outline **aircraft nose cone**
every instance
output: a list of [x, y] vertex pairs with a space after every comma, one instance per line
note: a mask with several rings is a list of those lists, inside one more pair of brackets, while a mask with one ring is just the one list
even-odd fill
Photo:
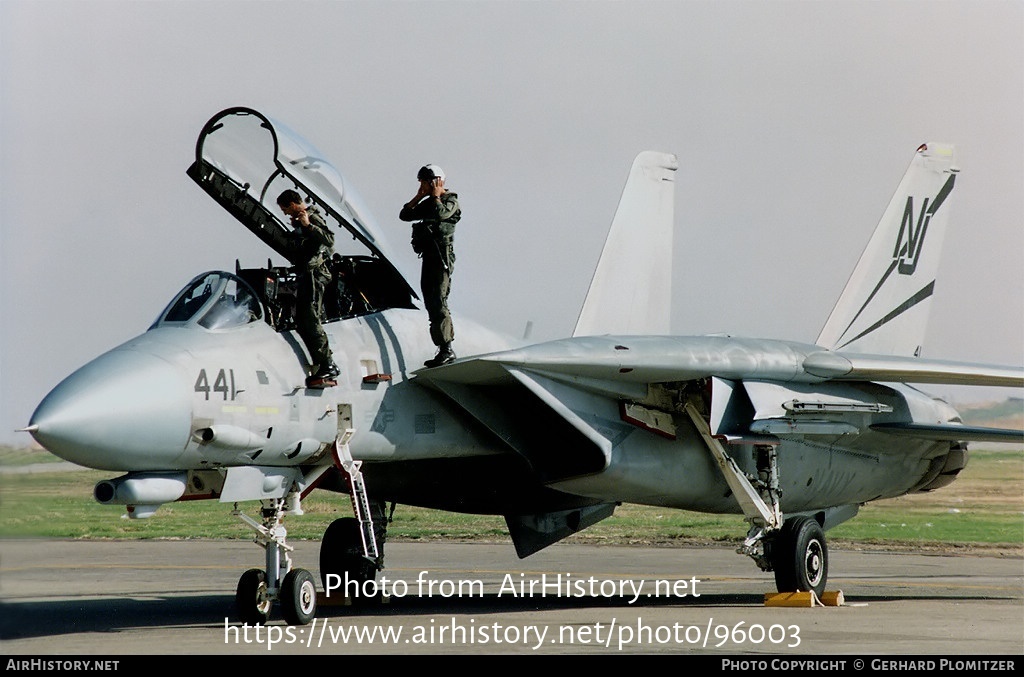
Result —
[[188, 383], [173, 365], [152, 355], [132, 350], [116, 349], [87, 364], [64, 380], [45, 397], [32, 416], [30, 428], [35, 439], [49, 451], [69, 461], [92, 468], [112, 470], [141, 470], [170, 469], [174, 460], [181, 455], [188, 441], [191, 421], [191, 403]]

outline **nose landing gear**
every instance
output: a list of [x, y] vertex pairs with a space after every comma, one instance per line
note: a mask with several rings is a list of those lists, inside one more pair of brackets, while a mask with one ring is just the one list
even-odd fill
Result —
[[286, 499], [263, 500], [262, 524], [235, 509], [234, 513], [256, 532], [255, 542], [266, 550], [266, 570], [249, 569], [240, 577], [236, 590], [236, 606], [241, 622], [255, 625], [263, 625], [268, 621], [274, 600], [280, 602], [283, 616], [289, 625], [306, 625], [315, 617], [317, 597], [314, 577], [307, 569], [292, 568], [290, 553], [294, 548], [286, 543], [287, 530], [281, 523], [282, 516], [288, 512], [285, 507], [297, 502], [297, 494], [293, 491]]
[[[287, 531], [281, 522], [284, 514], [301, 514], [299, 489], [297, 482], [284, 498], [262, 500], [262, 522], [258, 522], [236, 509], [232, 512], [256, 532], [255, 542], [265, 549], [266, 570], [250, 569], [240, 577], [236, 591], [236, 607], [242, 622], [259, 626], [267, 622], [274, 602], [279, 601], [284, 618], [289, 625], [305, 625], [312, 621], [316, 613], [318, 596], [315, 578], [307, 569], [293, 568], [290, 554], [294, 549], [286, 543]], [[336, 440], [334, 446], [334, 466], [342, 473], [348, 485], [355, 517], [335, 520], [325, 532], [321, 547], [320, 566], [325, 592], [339, 585], [328, 577], [350, 581], [361, 588], [363, 583], [374, 580], [383, 563], [383, 545], [386, 535], [386, 521], [383, 502], [369, 500], [360, 470], [361, 462], [353, 459], [348, 444], [355, 430], [347, 429]], [[316, 476], [328, 467], [323, 465]], [[312, 475], [303, 481], [316, 479]]]

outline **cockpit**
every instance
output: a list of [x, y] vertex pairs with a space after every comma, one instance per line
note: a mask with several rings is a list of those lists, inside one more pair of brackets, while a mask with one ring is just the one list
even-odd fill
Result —
[[[219, 271], [205, 273], [192, 280], [160, 315], [154, 326], [169, 324], [177, 325], [194, 324], [210, 330], [221, 330], [245, 325], [262, 319], [279, 332], [295, 329], [295, 310], [297, 295], [297, 277], [292, 267], [269, 267], [237, 270], [235, 274]], [[356, 317], [395, 307], [411, 307], [411, 300], [387, 282], [388, 272], [370, 257], [341, 256], [336, 254], [330, 263], [333, 279], [324, 292], [324, 321], [329, 322]]]
[[227, 329], [248, 324], [264, 317], [260, 302], [250, 286], [234, 275], [222, 272], [210, 272], [196, 277], [180, 292], [157, 320], [156, 325], [193, 323], [211, 330]]
[[[294, 252], [293, 231], [276, 205], [276, 199], [285, 189], [296, 190], [308, 204], [318, 207], [335, 235], [335, 254], [329, 264], [332, 278], [324, 294], [324, 320], [328, 322], [378, 312], [390, 308], [415, 308], [416, 293], [393, 263], [385, 239], [355, 189], [310, 143], [280, 123], [248, 108], [231, 108], [217, 114], [204, 127], [197, 142], [196, 159], [186, 172], [204, 191], [262, 241], [290, 261]], [[192, 281], [166, 310], [157, 323], [194, 322], [208, 329], [223, 328], [262, 319], [279, 331], [294, 329], [297, 280], [291, 266], [274, 266], [269, 259], [266, 268], [242, 268], [236, 263], [235, 274], [209, 273]], [[219, 308], [213, 297], [231, 299], [233, 309]]]

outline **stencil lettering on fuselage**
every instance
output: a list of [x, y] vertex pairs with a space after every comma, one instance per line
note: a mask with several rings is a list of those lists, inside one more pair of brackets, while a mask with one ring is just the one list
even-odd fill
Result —
[[388, 425], [395, 420], [395, 414], [394, 410], [387, 406], [382, 404], [378, 411], [371, 428], [372, 431], [378, 433], [384, 433], [386, 430]]

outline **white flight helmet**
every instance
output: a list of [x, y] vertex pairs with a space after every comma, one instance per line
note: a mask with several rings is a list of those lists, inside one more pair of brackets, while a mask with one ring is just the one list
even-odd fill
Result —
[[421, 181], [429, 181], [436, 178], [445, 179], [445, 174], [439, 166], [432, 164], [428, 164], [420, 168], [417, 175], [417, 179]]

